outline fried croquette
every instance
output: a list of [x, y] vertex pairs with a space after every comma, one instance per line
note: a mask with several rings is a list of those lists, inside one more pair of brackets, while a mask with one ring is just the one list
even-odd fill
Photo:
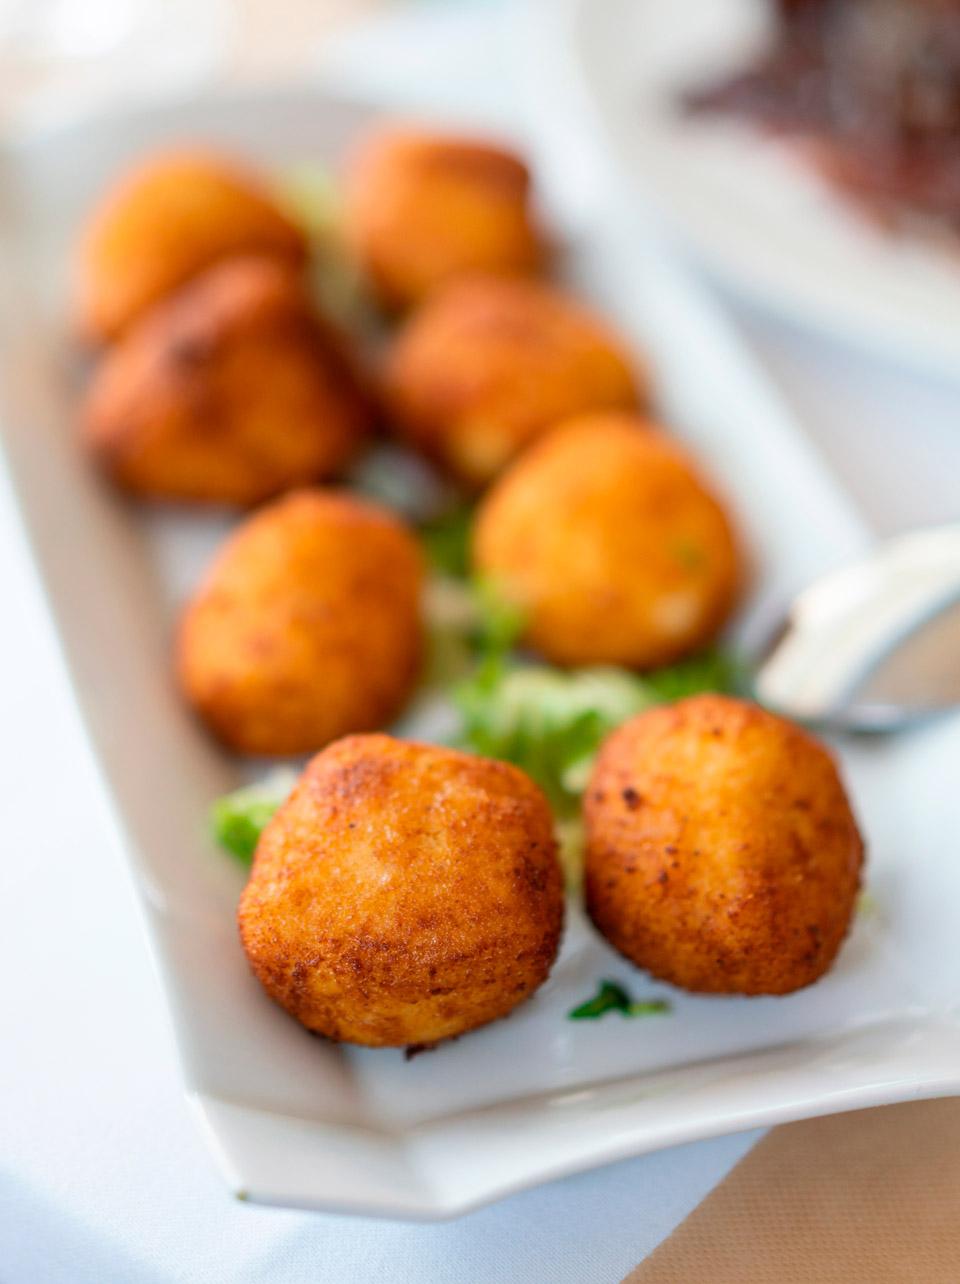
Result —
[[680, 446], [632, 415], [589, 415], [560, 427], [529, 449], [481, 501], [473, 532], [473, 566], [516, 604], [526, 618], [526, 640], [537, 651], [559, 664], [613, 664], [642, 669], [669, 663], [703, 647], [717, 635], [735, 604], [741, 579], [741, 561], [729, 519]]
[[268, 259], [239, 258], [214, 266], [150, 312], [115, 344], [94, 374], [82, 410], [82, 436], [115, 482], [132, 493], [167, 500], [248, 506], [287, 489], [334, 476], [363, 443], [372, 415], [340, 336], [312, 310], [301, 276], [285, 265]]
[[534, 274], [542, 267], [547, 251], [530, 209], [530, 174], [525, 164], [513, 153], [476, 139], [392, 128], [380, 130], [364, 140], [351, 157], [345, 181], [345, 231], [377, 298], [391, 311], [417, 304], [440, 286], [465, 275], [479, 272], [509, 276]]
[[239, 255], [255, 254], [278, 258], [296, 267], [305, 264], [308, 251], [304, 234], [282, 213], [258, 178], [227, 158], [197, 148], [156, 153], [127, 173], [108, 191], [90, 217], [81, 240], [76, 268], [74, 311], [77, 330], [88, 341], [104, 342], [115, 338], [158, 301], [217, 261]]
[[178, 669], [183, 692], [215, 735], [230, 748], [256, 755], [291, 755], [312, 752], [345, 733], [382, 728], [400, 711], [418, 676], [421, 654], [420, 602], [423, 574], [419, 544], [401, 521], [379, 506], [331, 491], [305, 490], [291, 493], [247, 519], [225, 544], [184, 614], [178, 638]]
[[513, 765], [439, 747], [403, 742], [382, 734], [343, 738], [313, 758], [292, 795], [263, 832], [238, 914], [242, 942], [254, 971], [271, 997], [306, 1027], [332, 1039], [374, 1046], [431, 1045], [505, 1016], [544, 983], [558, 950], [564, 911], [561, 873], [548, 803], [533, 781]]
[[551, 287], [528, 281], [477, 279], [452, 285], [429, 301], [401, 330], [386, 358], [383, 390], [390, 421], [402, 438], [468, 484], [482, 485], [497, 475], [512, 458], [533, 439], [565, 418], [593, 410], [638, 408], [646, 399], [645, 379], [627, 355], [619, 337], [577, 301]]
[[812, 984], [830, 968], [847, 933], [859, 888], [864, 846], [834, 760], [824, 746], [798, 727], [751, 704], [725, 696], [703, 695], [638, 715], [612, 734], [603, 744], [585, 796], [587, 909], [597, 928], [618, 951], [655, 976], [692, 991], [749, 994], [785, 994]]

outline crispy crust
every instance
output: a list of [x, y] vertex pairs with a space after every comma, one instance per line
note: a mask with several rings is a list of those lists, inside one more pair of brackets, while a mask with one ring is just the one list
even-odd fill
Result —
[[214, 263], [237, 255], [256, 254], [279, 258], [292, 266], [304, 265], [308, 251], [304, 234], [280, 211], [259, 179], [229, 158], [210, 151], [189, 148], [156, 153], [128, 171], [109, 189], [92, 213], [81, 237], [76, 263], [74, 313], [77, 332], [87, 341], [102, 342], [114, 339], [158, 301]]
[[604, 743], [585, 797], [587, 910], [599, 930], [619, 952], [654, 975], [691, 991], [783, 995], [813, 983], [830, 968], [848, 931], [860, 883], [864, 847], [836, 765], [825, 747], [801, 729], [746, 702], [707, 694], [653, 710], [628, 722]]
[[510, 276], [535, 274], [542, 268], [547, 249], [529, 208], [530, 174], [518, 156], [482, 140], [394, 128], [381, 130], [363, 140], [351, 157], [345, 175], [346, 231], [380, 302], [389, 310], [400, 310], [418, 303], [441, 286], [464, 275], [479, 272]]
[[238, 913], [240, 935], [252, 968], [269, 995], [309, 1029], [333, 1039], [376, 1046], [428, 1045], [503, 1017], [545, 981], [559, 946], [563, 917], [562, 881], [549, 809], [540, 791], [521, 771], [509, 765], [450, 750], [373, 735], [341, 739], [311, 761], [294, 793], [263, 833]]
[[414, 537], [399, 520], [382, 508], [336, 492], [308, 490], [293, 493], [254, 514], [228, 539], [184, 613], [178, 637], [177, 666], [183, 692], [216, 736], [229, 746], [244, 753], [284, 756], [312, 752], [345, 733], [380, 728], [396, 717], [415, 685], [422, 656], [420, 602], [423, 574], [421, 553]]
[[143, 318], [109, 352], [93, 376], [80, 413], [83, 440], [117, 484], [138, 495], [174, 501], [250, 505], [290, 488], [330, 477], [341, 470], [365, 439], [373, 416], [340, 336], [313, 311], [299, 273], [274, 259], [238, 258], [211, 268]]
[[468, 483], [483, 484], [499, 473], [522, 448], [562, 420], [589, 411], [637, 409], [647, 402], [646, 376], [618, 335], [583, 305], [557, 289], [529, 281], [476, 279], [449, 286], [424, 306], [400, 332], [387, 355], [384, 373], [385, 400], [392, 424], [401, 437]]
[[558, 428], [528, 450], [497, 483], [481, 503], [474, 528], [473, 554], [476, 570], [501, 585], [527, 612], [527, 642], [560, 664], [613, 663], [642, 669], [668, 663], [706, 645], [723, 627], [737, 601], [744, 576], [741, 555], [727, 514], [684, 450], [646, 422], [628, 414], [589, 415]]

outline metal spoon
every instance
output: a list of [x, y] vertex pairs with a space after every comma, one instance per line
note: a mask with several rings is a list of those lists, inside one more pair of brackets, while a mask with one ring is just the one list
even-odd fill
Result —
[[797, 720], [841, 730], [888, 732], [960, 704], [960, 524], [906, 534], [883, 542], [862, 558], [815, 581], [794, 600], [781, 627], [763, 655], [754, 677], [754, 692], [759, 702]]

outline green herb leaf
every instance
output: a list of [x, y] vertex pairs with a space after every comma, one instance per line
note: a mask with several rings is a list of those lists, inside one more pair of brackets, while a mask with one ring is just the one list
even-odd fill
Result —
[[518, 661], [511, 652], [523, 625], [522, 612], [492, 586], [482, 584], [476, 589], [478, 622], [475, 643], [479, 659], [473, 673], [456, 687], [452, 695], [462, 718], [464, 747], [515, 763], [534, 777], [560, 812], [572, 810], [586, 786], [597, 749], [607, 735], [626, 720], [652, 706], [704, 691], [729, 691], [739, 683], [739, 667], [722, 651], [706, 652], [674, 666], [642, 675], [612, 666], [599, 666], [570, 671]]
[[631, 1001], [622, 1015], [630, 1017], [653, 1015], [669, 1014], [672, 1010], [671, 1004], [665, 999], [648, 999], [646, 1000]]
[[439, 573], [460, 580], [467, 579], [469, 572], [469, 545], [474, 513], [474, 506], [462, 503], [451, 508], [438, 517], [420, 526], [420, 536], [430, 562]]
[[578, 1020], [597, 1019], [612, 1011], [623, 1012], [629, 1006], [630, 1000], [626, 992], [617, 983], [602, 981], [596, 995], [573, 1009], [568, 1014], [569, 1019]]
[[616, 1012], [625, 1017], [631, 1017], [669, 1013], [672, 1007], [667, 1000], [659, 999], [632, 1000], [626, 990], [616, 982], [605, 980], [600, 983], [597, 994], [568, 1013], [569, 1020], [592, 1020], [600, 1018], [610, 1012]]
[[593, 668], [571, 673], [551, 668], [488, 659], [453, 694], [462, 718], [466, 746], [486, 755], [510, 761], [529, 772], [560, 811], [571, 811], [584, 787], [597, 746], [608, 732], [652, 702], [641, 680], [624, 670]]
[[[724, 652], [709, 651], [676, 665], [641, 675], [611, 665], [568, 670], [530, 663], [514, 651], [524, 625], [524, 614], [499, 585], [481, 581], [460, 599], [460, 621], [467, 621], [472, 613], [471, 639], [476, 659], [473, 669], [449, 690], [460, 718], [460, 735], [453, 738], [461, 747], [520, 766], [541, 786], [553, 806], [558, 826], [562, 827], [577, 814], [579, 800], [587, 784], [597, 750], [607, 735], [628, 719], [650, 707], [702, 691], [732, 690], [740, 681], [740, 669]], [[577, 866], [582, 863], [582, 838], [574, 826], [564, 828], [562, 852], [569, 883], [577, 884]], [[453, 587], [461, 582], [446, 580]]]
[[557, 806], [576, 802], [586, 786], [596, 751], [606, 735], [631, 717], [651, 706], [705, 691], [732, 691], [742, 684], [741, 668], [725, 653], [714, 649], [672, 666], [641, 675], [613, 666], [596, 666], [570, 671], [522, 662], [512, 654], [523, 627], [523, 613], [500, 587], [482, 581], [474, 587], [476, 618], [474, 645], [479, 659], [473, 673], [452, 692], [463, 722], [463, 745], [480, 753], [510, 761], [528, 771]]
[[644, 675], [643, 680], [650, 692], [653, 703], [669, 702], [705, 692], [733, 694], [744, 688], [746, 676], [740, 663], [729, 653], [713, 647], [674, 665], [654, 670]]
[[252, 858], [262, 831], [289, 794], [296, 779], [296, 772], [280, 769], [256, 784], [241, 788], [217, 799], [211, 806], [210, 819], [214, 835], [218, 843], [238, 859], [248, 863]]
[[473, 641], [481, 664], [495, 662], [498, 667], [505, 661], [518, 642], [525, 626], [525, 613], [502, 586], [488, 579], [479, 578], [473, 581], [472, 590], [476, 619]]

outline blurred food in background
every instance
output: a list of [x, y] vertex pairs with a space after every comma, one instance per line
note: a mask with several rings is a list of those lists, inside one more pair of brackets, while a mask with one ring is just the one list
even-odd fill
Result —
[[304, 263], [308, 249], [302, 232], [285, 217], [257, 176], [231, 160], [193, 146], [152, 155], [119, 178], [92, 213], [82, 235], [76, 265], [74, 309], [76, 327], [83, 338], [94, 343], [114, 340], [157, 302], [213, 264], [238, 255], [255, 254], [274, 257], [295, 266]]
[[108, 351], [90, 379], [80, 412], [84, 439], [115, 483], [139, 496], [194, 503], [248, 506], [294, 487], [338, 475], [366, 441], [373, 414], [347, 339], [313, 307], [302, 272], [288, 261], [262, 256], [237, 256], [217, 263], [147, 311]]
[[521, 157], [484, 139], [432, 133], [412, 128], [386, 127], [364, 138], [351, 155], [345, 179], [349, 237], [383, 307], [398, 311], [419, 303], [439, 287], [472, 272], [503, 276], [539, 275], [547, 259], [547, 243], [530, 210], [531, 174]]
[[777, 10], [774, 37], [758, 60], [730, 78], [691, 90], [684, 102], [690, 111], [734, 113], [798, 144], [822, 174], [879, 222], [898, 229], [960, 235], [960, 4], [955, 0], [772, 0]]
[[468, 486], [478, 488], [491, 481], [533, 440], [574, 415], [607, 410], [634, 411], [650, 403], [648, 379], [643, 358], [631, 352], [624, 338], [584, 303], [551, 284], [489, 276], [476, 276], [453, 282], [426, 302], [402, 327], [388, 348], [383, 379], [385, 404], [396, 435]]

